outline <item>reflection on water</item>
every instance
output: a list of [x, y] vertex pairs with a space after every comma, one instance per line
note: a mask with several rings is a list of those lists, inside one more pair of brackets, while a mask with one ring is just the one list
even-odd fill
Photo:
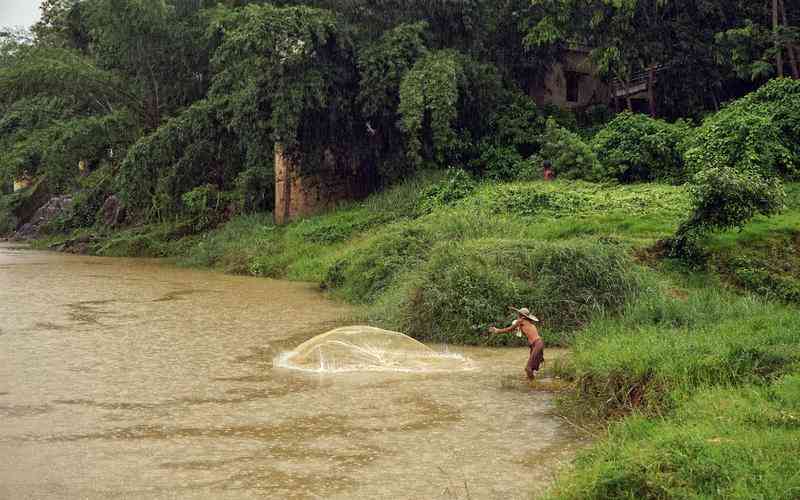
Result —
[[551, 394], [525, 389], [522, 370], [527, 350], [454, 349], [473, 361], [475, 370], [412, 374], [391, 372], [321, 374], [274, 368], [274, 358], [321, 333], [344, 324], [348, 308], [326, 300], [308, 285], [238, 277], [168, 267], [150, 261], [94, 258], [36, 252], [0, 244], [0, 498], [528, 498], [550, 480], [556, 463], [570, 456], [578, 442], [550, 413]]

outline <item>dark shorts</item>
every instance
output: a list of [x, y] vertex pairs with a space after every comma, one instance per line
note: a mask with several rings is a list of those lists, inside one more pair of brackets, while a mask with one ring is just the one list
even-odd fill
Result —
[[533, 378], [535, 372], [539, 370], [541, 365], [544, 361], [544, 353], [543, 355], [544, 344], [543, 340], [540, 339], [530, 345], [530, 354], [528, 362], [525, 369], [528, 378]]

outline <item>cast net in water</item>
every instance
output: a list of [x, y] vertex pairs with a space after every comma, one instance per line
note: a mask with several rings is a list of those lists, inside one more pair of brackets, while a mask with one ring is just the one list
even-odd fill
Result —
[[462, 371], [472, 369], [473, 365], [469, 359], [459, 354], [437, 351], [404, 334], [367, 326], [351, 326], [333, 330], [315, 337], [305, 342], [292, 351], [284, 353], [275, 361], [279, 367], [322, 373], [369, 371], [426, 372]]

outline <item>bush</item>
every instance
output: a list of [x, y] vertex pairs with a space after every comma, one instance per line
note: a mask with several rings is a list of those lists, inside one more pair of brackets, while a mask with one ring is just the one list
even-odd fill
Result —
[[205, 185], [214, 184], [221, 190], [232, 190], [239, 175], [245, 168], [245, 155], [238, 135], [226, 126], [229, 102], [221, 97], [199, 101], [165, 123], [152, 133], [139, 139], [129, 150], [120, 167], [120, 174], [117, 179], [117, 188], [123, 202], [130, 211], [146, 220], [174, 215], [180, 212], [182, 195]]
[[554, 172], [559, 176], [569, 179], [596, 179], [600, 166], [597, 157], [591, 147], [584, 142], [578, 135], [559, 126], [554, 119], [549, 118], [546, 125], [546, 129], [540, 155], [542, 160], [548, 160], [552, 163]]
[[690, 190], [694, 208], [689, 225], [706, 231], [727, 229], [742, 226], [757, 214], [773, 215], [783, 208], [785, 200], [785, 191], [778, 179], [764, 177], [753, 171], [738, 171], [728, 168], [710, 168], [696, 175]]
[[[627, 302], [645, 291], [646, 283], [624, 251], [617, 246], [588, 242], [548, 243], [502, 240], [480, 240], [461, 244], [451, 243], [438, 247], [409, 289], [404, 303], [398, 312], [403, 330], [419, 339], [460, 343], [481, 343], [487, 340], [481, 337], [489, 325], [509, 319], [507, 307], [511, 305], [531, 307], [542, 321], [542, 327], [549, 341], [555, 340], [558, 334], [580, 328], [598, 314], [614, 314]], [[515, 340], [508, 336], [492, 338], [494, 343], [509, 343]]]
[[601, 166], [600, 177], [604, 179], [613, 179], [623, 182], [637, 182], [657, 180], [676, 182], [682, 180], [683, 162], [679, 145], [684, 139], [689, 126], [682, 123], [672, 124], [643, 115], [625, 112], [618, 115], [594, 137], [592, 144]]
[[9, 235], [15, 231], [19, 222], [14, 213], [15, 208], [19, 205], [25, 193], [24, 191], [4, 195], [0, 193], [0, 238]]
[[422, 213], [429, 213], [438, 208], [449, 205], [466, 197], [473, 193], [477, 185], [473, 178], [466, 172], [461, 169], [452, 168], [448, 170], [447, 177], [443, 180], [436, 183], [423, 190], [418, 199], [418, 210]]
[[699, 243], [700, 239], [709, 232], [741, 227], [757, 214], [770, 215], [777, 213], [784, 207], [786, 194], [779, 180], [775, 178], [767, 178], [754, 171], [737, 171], [731, 168], [710, 168], [695, 175], [690, 191], [693, 207], [689, 219], [680, 225], [675, 236], [668, 243], [671, 255], [685, 260], [696, 261], [702, 258]]
[[257, 166], [251, 167], [239, 173], [236, 179], [235, 184], [236, 195], [238, 199], [240, 211], [244, 213], [252, 213], [262, 211], [272, 211], [274, 204], [274, 168], [272, 163], [261, 163]]
[[79, 190], [74, 193], [72, 207], [67, 213], [58, 216], [45, 227], [43, 233], [61, 233], [94, 226], [107, 197], [111, 195], [111, 185], [113, 181], [113, 172], [109, 166], [104, 166], [92, 172], [87, 176], [79, 180]]
[[355, 248], [339, 259], [327, 270], [323, 283], [323, 287], [335, 289], [348, 300], [357, 303], [373, 303], [386, 289], [390, 287], [400, 274], [420, 266], [426, 259], [434, 240], [434, 236], [423, 228], [403, 224], [394, 227], [368, 240], [361, 246]]
[[479, 158], [471, 163], [483, 176], [492, 181], [508, 181], [532, 177], [532, 171], [531, 164], [523, 159], [514, 146], [498, 146], [485, 142], [480, 145]]
[[181, 197], [185, 211], [192, 219], [195, 230], [199, 232], [211, 228], [220, 222], [223, 209], [224, 209], [224, 200], [215, 185], [203, 185], [195, 188], [185, 193]]
[[687, 169], [692, 174], [708, 168], [729, 168], [759, 172], [763, 175], [780, 175], [788, 178], [797, 177], [800, 158], [800, 89], [800, 81], [778, 79], [770, 82], [757, 91], [727, 106], [704, 121], [687, 139], [685, 158]]
[[523, 156], [529, 156], [535, 153], [541, 146], [541, 136], [544, 130], [545, 121], [539, 112], [534, 101], [530, 97], [519, 92], [510, 92], [504, 104], [499, 106], [491, 120], [494, 128], [492, 139], [494, 144], [512, 147]]

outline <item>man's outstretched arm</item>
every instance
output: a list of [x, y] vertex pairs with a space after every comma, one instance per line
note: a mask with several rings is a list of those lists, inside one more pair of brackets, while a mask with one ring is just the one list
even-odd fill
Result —
[[504, 334], [509, 333], [513, 331], [517, 328], [517, 324], [513, 324], [507, 328], [499, 329], [493, 326], [489, 328], [489, 333], [492, 334]]

